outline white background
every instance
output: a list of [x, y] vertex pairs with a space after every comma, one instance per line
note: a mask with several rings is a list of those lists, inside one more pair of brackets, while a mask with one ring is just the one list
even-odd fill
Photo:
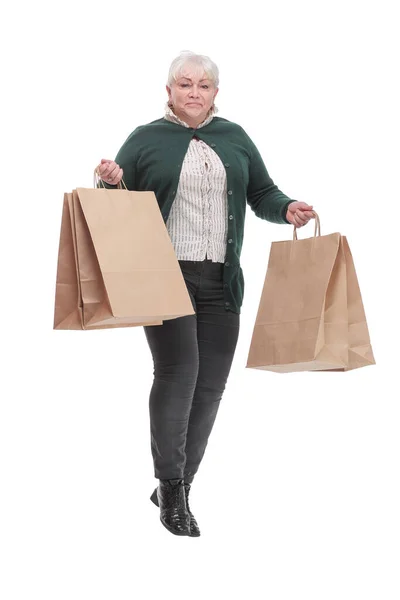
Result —
[[[88, 600], [243, 598], [278, 600], [398, 600], [400, 596], [399, 392], [398, 251], [399, 212], [398, 23], [394, 2], [319, 1], [142, 3], [120, 2], [17, 3], [4, 17], [2, 39], [2, 221], [1, 247], [2, 353], [0, 444], [0, 543], [2, 571], [0, 593], [3, 599]], [[165, 530], [149, 497], [155, 485], [150, 449], [148, 397], [152, 381], [152, 359], [141, 328], [82, 333], [52, 330], [56, 266], [63, 194], [77, 187], [91, 187], [93, 170], [101, 158], [112, 158], [134, 127], [163, 116], [167, 72], [172, 59], [185, 48], [210, 56], [220, 67], [219, 115], [239, 123], [254, 139], [276, 184], [290, 197], [312, 203], [321, 216], [322, 233], [340, 232], [348, 237], [356, 265], [377, 365], [348, 373], [280, 374], [244, 369], [272, 240], [290, 239], [292, 228], [261, 221], [248, 209], [242, 258], [246, 287], [238, 346], [220, 411], [191, 494], [191, 505], [203, 533], [199, 539], [178, 538]], [[312, 235], [311, 225], [300, 234]]]

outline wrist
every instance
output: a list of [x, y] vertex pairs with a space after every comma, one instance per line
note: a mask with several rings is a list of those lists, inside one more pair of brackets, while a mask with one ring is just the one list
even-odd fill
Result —
[[289, 207], [289, 205], [297, 201], [293, 200], [289, 200], [284, 206], [282, 215], [284, 219], [287, 224], [292, 224], [287, 218]]

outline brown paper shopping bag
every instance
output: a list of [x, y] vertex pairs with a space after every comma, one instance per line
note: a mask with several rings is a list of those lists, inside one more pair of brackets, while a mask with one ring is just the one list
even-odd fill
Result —
[[57, 272], [54, 323], [54, 329], [99, 329], [103, 328], [151, 325], [161, 325], [163, 321], [195, 313], [193, 308], [179, 264], [153, 192], [135, 192], [124, 189], [91, 189], [79, 188], [64, 197]]
[[293, 241], [272, 242], [267, 272], [251, 341], [246, 367], [279, 372], [330, 370], [344, 371], [375, 364], [362, 300], [351, 252], [346, 238], [338, 233], [321, 236], [319, 218], [315, 213], [315, 232], [313, 238], [298, 240], [295, 229]]

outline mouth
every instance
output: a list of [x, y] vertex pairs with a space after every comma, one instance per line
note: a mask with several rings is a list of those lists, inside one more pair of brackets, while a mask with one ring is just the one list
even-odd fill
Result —
[[188, 106], [197, 106], [201, 107], [202, 105], [198, 103], [187, 103]]

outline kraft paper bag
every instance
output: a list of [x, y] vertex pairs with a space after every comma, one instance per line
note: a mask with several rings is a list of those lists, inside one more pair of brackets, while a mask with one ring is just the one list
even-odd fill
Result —
[[347, 239], [339, 233], [321, 236], [319, 218], [315, 213], [315, 237], [298, 241], [295, 229], [292, 241], [272, 242], [267, 272], [251, 341], [246, 368], [252, 368], [277, 372], [316, 371], [344, 371], [375, 364], [361, 295], [353, 260]]
[[125, 189], [93, 189], [79, 188], [64, 196], [56, 282], [54, 329], [96, 329], [150, 325], [161, 325], [163, 321], [191, 314], [195, 314], [179, 264], [153, 192], [136, 192]]

